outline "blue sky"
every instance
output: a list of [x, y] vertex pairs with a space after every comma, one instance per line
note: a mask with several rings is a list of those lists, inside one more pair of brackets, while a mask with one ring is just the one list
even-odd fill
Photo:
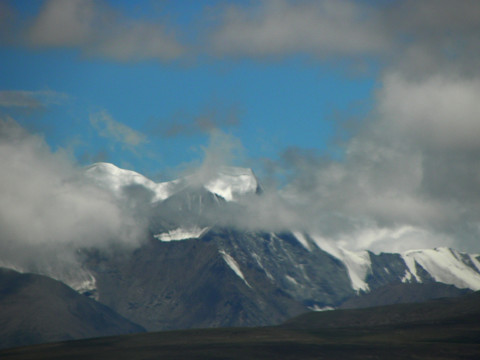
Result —
[[66, 151], [77, 165], [84, 166], [96, 161], [107, 161], [160, 180], [178, 175], [178, 171], [201, 166], [204, 159], [219, 158], [221, 163], [252, 167], [264, 183], [282, 188], [295, 201], [291, 205], [305, 224], [315, 224], [325, 236], [354, 248], [397, 249], [443, 245], [479, 251], [480, 237], [480, 66], [480, 2], [473, 0], [458, 2], [446, 0], [365, 0], [151, 1], [70, 0], [18, 1], [0, 0], [0, 124], [16, 122], [30, 134], [43, 135], [52, 153]]
[[[328, 155], [339, 131], [338, 116], [364, 116], [370, 105], [375, 87], [375, 72], [370, 68], [367, 73], [354, 73], [353, 65], [340, 66], [331, 61], [317, 61], [308, 54], [294, 53], [272, 59], [239, 58], [201, 53], [164, 61], [153, 58], [126, 60], [83, 54], [81, 46], [53, 45], [26, 46], [21, 43], [4, 44], [0, 50], [3, 91], [28, 91], [33, 98], [46, 91], [60, 94], [63, 99], [50, 103], [44, 103], [40, 111], [18, 111], [26, 108], [3, 106], [2, 112], [14, 116], [15, 120], [44, 134], [51, 148], [66, 147], [72, 149], [79, 162], [86, 163], [100, 159], [152, 175], [184, 163], [200, 160], [203, 156], [200, 147], [207, 145], [210, 129], [217, 128], [240, 139], [248, 158], [276, 158], [282, 150], [292, 146], [315, 149]], [[120, 21], [169, 22], [180, 37], [190, 37], [203, 26], [195, 24], [194, 18], [205, 16], [210, 5], [222, 12], [225, 5], [220, 2], [207, 3], [166, 1], [154, 3], [147, 1], [138, 3], [122, 2], [97, 3], [98, 10], [102, 6], [119, 12]], [[90, 116], [101, 112], [107, 113], [112, 120], [144, 135], [146, 139], [137, 145], [131, 146], [101, 135], [91, 124]], [[29, 24], [34, 23], [42, 12], [54, 11], [55, 3], [21, 2], [6, 3], [17, 18]], [[212, 125], [203, 129], [197, 129], [193, 122], [200, 117], [211, 117]], [[168, 131], [175, 125], [181, 125], [177, 132]], [[158, 9], [158, 14], [148, 14], [151, 9]], [[27, 30], [16, 30], [16, 34]], [[198, 44], [187, 44], [193, 48]]]

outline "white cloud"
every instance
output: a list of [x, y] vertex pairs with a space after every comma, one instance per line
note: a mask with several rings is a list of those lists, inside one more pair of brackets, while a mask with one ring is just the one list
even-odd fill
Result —
[[421, 80], [409, 80], [397, 73], [386, 75], [383, 81], [383, 88], [379, 94], [379, 111], [382, 118], [391, 123], [392, 130], [407, 138], [412, 139], [423, 146], [428, 146], [434, 149], [461, 149], [466, 150], [480, 149], [480, 98], [480, 77], [461, 78], [438, 74]]
[[75, 250], [86, 247], [95, 246], [105, 249], [108, 245], [125, 246], [137, 245], [143, 235], [142, 223], [137, 221], [128, 208], [123, 208], [107, 193], [99, 189], [87, 180], [80, 169], [70, 162], [68, 156], [61, 152], [52, 153], [42, 138], [28, 133], [11, 119], [0, 120], [0, 263], [14, 266], [25, 271], [36, 271], [62, 279], [65, 274], [75, 275], [74, 269], [79, 270], [79, 276], [84, 276], [78, 267]]
[[[291, 149], [283, 166], [287, 166], [293, 178], [286, 190], [289, 201], [307, 228], [320, 233], [325, 237], [348, 244], [350, 248], [370, 247], [384, 251], [408, 248], [405, 244], [416, 247], [453, 246], [462, 250], [479, 251], [480, 197], [480, 111], [478, 100], [480, 96], [480, 83], [477, 78], [465, 78], [439, 74], [412, 79], [402, 73], [388, 71], [383, 78], [383, 87], [378, 90], [376, 109], [370, 116], [374, 116], [346, 145], [342, 161], [327, 160], [306, 155], [299, 151], [293, 154]], [[400, 237], [395, 235], [398, 229], [411, 229]]]

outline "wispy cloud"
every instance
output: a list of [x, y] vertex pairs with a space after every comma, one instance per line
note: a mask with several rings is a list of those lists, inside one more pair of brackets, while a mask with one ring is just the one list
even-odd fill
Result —
[[147, 142], [147, 137], [143, 134], [135, 130], [124, 124], [113, 119], [112, 116], [105, 111], [101, 111], [90, 115], [90, 124], [97, 130], [99, 135], [103, 137], [108, 138], [118, 143], [131, 147], [135, 147]]
[[215, 104], [215, 106], [209, 106], [200, 111], [198, 114], [190, 114], [182, 112], [175, 114], [171, 120], [167, 122], [159, 121], [152, 125], [159, 134], [163, 137], [167, 137], [190, 136], [203, 133], [210, 133], [215, 130], [224, 129], [239, 126], [242, 113], [238, 106], [222, 106], [222, 104]]
[[37, 109], [46, 107], [49, 105], [58, 105], [69, 99], [69, 96], [66, 94], [48, 90], [40, 91], [21, 91], [7, 90], [5, 91], [0, 91], [0, 107], [14, 107], [33, 109]]
[[163, 21], [151, 22], [131, 19], [118, 13], [106, 3], [92, 0], [74, 0], [70, 1], [54, 0], [48, 0], [43, 5], [40, 11], [26, 32], [26, 39], [29, 46], [50, 48], [61, 47], [73, 47], [81, 49], [84, 54], [95, 57], [102, 57], [122, 61], [137, 61], [147, 59], [155, 59], [163, 61], [169, 61], [180, 57], [184, 52], [184, 48], [177, 39], [173, 30], [168, 30]]

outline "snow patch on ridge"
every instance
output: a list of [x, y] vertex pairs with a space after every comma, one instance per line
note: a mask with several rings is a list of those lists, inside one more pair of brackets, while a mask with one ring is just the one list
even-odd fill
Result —
[[189, 229], [179, 228], [163, 233], [157, 234], [153, 237], [163, 242], [178, 241], [190, 239], [199, 238], [210, 228], [206, 227], [202, 228], [194, 227]]
[[[464, 262], [470, 260], [478, 271], [479, 262], [472, 256], [467, 260], [463, 258], [462, 254], [452, 249], [446, 248], [435, 248], [437, 249], [414, 250], [403, 253], [402, 256], [407, 266], [409, 271], [417, 281], [422, 282], [416, 271], [415, 263], [417, 263], [430, 274], [435, 281], [456, 286], [458, 288], [468, 288], [476, 291], [480, 290], [480, 273]], [[409, 275], [406, 273], [404, 279], [408, 280]]]
[[251, 288], [250, 284], [247, 282], [238, 264], [232, 256], [231, 256], [223, 250], [218, 251], [222, 256], [224, 260], [230, 268], [234, 271], [236, 275], [242, 279], [247, 286]]
[[346, 266], [353, 290], [358, 291], [356, 292], [363, 291], [368, 292], [370, 289], [366, 281], [367, 276], [371, 271], [371, 260], [368, 251], [354, 252], [335, 246], [321, 236], [315, 235], [310, 235], [311, 238], [320, 249], [328, 253], [341, 261]]
[[333, 307], [328, 306], [322, 307], [317, 306], [319, 305], [313, 305], [315, 306], [308, 307], [308, 309], [315, 312], [319, 312], [335, 310], [335, 308]]

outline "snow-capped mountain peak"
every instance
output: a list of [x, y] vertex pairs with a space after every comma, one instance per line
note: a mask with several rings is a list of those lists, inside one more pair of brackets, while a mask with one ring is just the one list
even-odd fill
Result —
[[154, 196], [151, 202], [161, 201], [172, 195], [174, 183], [168, 182], [157, 183], [134, 171], [120, 168], [110, 163], [100, 162], [92, 165], [86, 169], [85, 174], [96, 184], [110, 191], [117, 196], [121, 196], [122, 189], [127, 186], [140, 185], [154, 192]]
[[[181, 184], [189, 184], [196, 175], [190, 175], [183, 179], [179, 179], [167, 182], [157, 183], [134, 171], [123, 169], [109, 163], [99, 162], [88, 167], [85, 172], [88, 177], [96, 184], [110, 191], [117, 196], [121, 196], [122, 190], [125, 186], [140, 185], [152, 191], [154, 195], [152, 202], [162, 201], [168, 198], [182, 188]], [[214, 176], [211, 176], [205, 184], [201, 184], [205, 189], [223, 198], [228, 201], [234, 201], [243, 195], [258, 193], [261, 188], [256, 177], [251, 169], [238, 167], [221, 167]]]

